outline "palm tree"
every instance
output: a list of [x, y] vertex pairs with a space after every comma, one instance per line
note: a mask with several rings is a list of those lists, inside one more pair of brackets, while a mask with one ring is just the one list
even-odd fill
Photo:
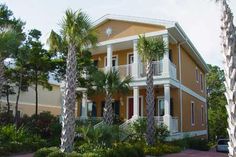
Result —
[[222, 6], [222, 15], [221, 20], [222, 24], [221, 26], [222, 50], [224, 61], [225, 83], [226, 90], [225, 95], [228, 103], [226, 107], [228, 114], [228, 125], [229, 143], [228, 148], [229, 146], [229, 156], [231, 157], [235, 157], [236, 155], [236, 134], [235, 136], [236, 122], [235, 115], [236, 105], [235, 93], [236, 91], [235, 87], [236, 73], [235, 75], [236, 69], [236, 29], [233, 22], [233, 15], [231, 10], [229, 6], [226, 1], [227, 0], [217, 0], [217, 2], [221, 2]]
[[129, 84], [132, 80], [133, 79], [129, 76], [125, 77], [123, 80], [121, 79], [118, 71], [116, 70], [110, 70], [106, 72], [99, 71], [95, 73], [93, 77], [94, 79], [94, 86], [96, 87], [96, 91], [99, 93], [105, 93], [105, 105], [103, 117], [103, 121], [108, 125], [112, 125], [113, 124], [113, 120], [112, 101], [112, 96], [117, 93], [126, 94], [129, 90]]
[[62, 108], [62, 122], [61, 145], [61, 151], [66, 152], [71, 152], [73, 149], [73, 144], [75, 133], [75, 110], [76, 98], [77, 76], [77, 53], [80, 53], [87, 47], [95, 45], [97, 41], [96, 32], [92, 29], [92, 25], [88, 16], [83, 12], [81, 10], [74, 12], [71, 10], [66, 10], [65, 16], [61, 25], [61, 34], [59, 35], [52, 31], [48, 41], [50, 45], [50, 49], [57, 50], [62, 52], [66, 47], [67, 51], [67, 57], [65, 83], [65, 99]]
[[166, 46], [164, 42], [161, 38], [147, 38], [144, 36], [139, 36], [139, 38], [137, 46], [138, 52], [142, 60], [146, 65], [146, 71], [147, 77], [146, 84], [147, 82], [146, 91], [146, 97], [147, 109], [146, 107], [147, 113], [147, 123], [146, 138], [147, 142], [149, 145], [153, 145], [155, 142], [154, 133], [155, 135], [154, 116], [154, 96], [153, 77], [153, 66], [152, 61], [158, 59], [162, 58], [165, 52], [166, 48]]

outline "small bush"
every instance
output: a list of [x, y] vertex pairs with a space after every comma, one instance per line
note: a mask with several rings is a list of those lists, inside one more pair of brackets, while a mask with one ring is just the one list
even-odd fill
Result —
[[211, 148], [210, 147], [208, 144], [208, 141], [204, 139], [194, 138], [189, 138], [188, 140], [188, 144], [189, 148], [198, 150], [207, 151]]
[[47, 157], [66, 157], [66, 154], [60, 151], [61, 150], [57, 150], [53, 152], [50, 153], [50, 155], [49, 153]]
[[55, 147], [51, 147], [47, 148], [42, 148], [35, 152], [34, 157], [45, 157], [49, 155], [51, 153], [59, 150], [59, 148]]

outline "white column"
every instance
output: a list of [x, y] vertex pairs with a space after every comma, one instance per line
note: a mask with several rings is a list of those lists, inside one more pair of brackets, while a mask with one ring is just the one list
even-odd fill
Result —
[[164, 53], [163, 60], [163, 74], [165, 77], [169, 77], [170, 75], [170, 68], [169, 53], [169, 43], [168, 34], [164, 35], [163, 36], [163, 40], [166, 46], [166, 52]]
[[139, 116], [139, 87], [133, 87], [133, 114], [132, 119], [137, 119]]
[[133, 68], [132, 69], [133, 73], [132, 74], [134, 78], [138, 78], [139, 76], [139, 63], [140, 61], [137, 48], [137, 39], [133, 40], [133, 53], [134, 61], [132, 66]]
[[112, 51], [112, 45], [107, 45], [107, 69], [111, 69], [112, 67], [112, 53], [113, 49]]
[[87, 93], [85, 92], [83, 92], [82, 98], [81, 113], [81, 119], [87, 119], [88, 118], [87, 113], [88, 113], [87, 98]]
[[163, 119], [164, 119], [164, 124], [167, 125], [169, 131], [170, 129], [171, 131], [171, 126], [172, 118], [170, 114], [170, 84], [165, 84], [164, 87], [164, 104], [165, 108], [164, 111], [165, 111]]

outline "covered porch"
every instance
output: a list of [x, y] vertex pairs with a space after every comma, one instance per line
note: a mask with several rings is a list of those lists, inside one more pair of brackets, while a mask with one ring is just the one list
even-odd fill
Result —
[[[155, 97], [154, 113], [155, 119], [155, 123], [159, 125], [160, 124], [165, 124], [170, 132], [179, 132], [179, 121], [180, 113], [178, 89], [171, 86], [172, 85], [166, 84], [168, 85], [161, 85], [155, 86], [154, 93]], [[113, 113], [116, 118], [118, 118], [125, 123], [135, 120], [142, 117], [146, 117], [146, 91], [145, 86], [140, 86], [138, 87], [133, 87], [127, 95], [115, 95], [113, 98], [113, 104], [112, 102], [113, 109]], [[84, 95], [82, 102], [79, 103], [78, 109], [80, 117], [84, 119], [91, 117], [96, 118], [102, 118], [103, 114], [103, 109], [105, 105], [105, 95], [100, 94], [87, 99]]]

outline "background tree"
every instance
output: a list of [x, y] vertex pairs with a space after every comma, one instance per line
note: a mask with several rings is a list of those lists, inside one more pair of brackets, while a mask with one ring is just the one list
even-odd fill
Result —
[[123, 79], [121, 79], [118, 71], [114, 70], [111, 70], [107, 72], [98, 71], [92, 75], [94, 80], [94, 86], [97, 93], [103, 93], [106, 95], [105, 100], [105, 106], [103, 116], [103, 121], [108, 125], [112, 125], [113, 123], [113, 119], [112, 100], [112, 96], [116, 93], [127, 94], [129, 91], [129, 83], [131, 82], [132, 78], [129, 76], [128, 76]]
[[207, 100], [208, 108], [209, 136], [209, 140], [214, 141], [216, 140], [216, 137], [221, 138], [226, 138], [227, 136], [227, 114], [225, 106], [227, 103], [224, 93], [225, 92], [224, 79], [224, 71], [217, 66], [209, 65], [207, 66], [211, 69], [207, 75], [206, 82], [207, 80], [207, 91], [208, 95]]
[[[5, 80], [4, 77], [4, 61], [7, 57], [11, 57], [13, 55], [17, 52], [17, 49], [20, 45], [22, 40], [24, 40], [24, 36], [23, 29], [24, 24], [20, 19], [16, 19], [13, 15], [12, 11], [8, 9], [8, 8], [6, 5], [2, 4], [0, 4], [0, 92], [3, 91], [1, 90]], [[2, 94], [0, 93], [0, 97]]]
[[138, 45], [137, 44], [138, 52], [142, 60], [146, 65], [146, 69], [147, 79], [146, 83], [147, 83], [146, 90], [146, 94], [147, 114], [147, 126], [146, 139], [148, 144], [150, 145], [154, 145], [155, 141], [155, 137], [154, 139], [155, 134], [154, 115], [154, 98], [153, 75], [153, 66], [152, 61], [158, 59], [162, 58], [166, 49], [166, 46], [162, 38], [147, 38], [144, 36], [139, 36]]
[[61, 26], [61, 34], [59, 35], [52, 31], [49, 40], [51, 50], [55, 50], [59, 51], [67, 49], [66, 65], [65, 86], [65, 98], [62, 109], [62, 125], [61, 146], [61, 150], [67, 152], [71, 152], [73, 149], [73, 144], [75, 132], [75, 111], [77, 79], [77, 54], [81, 54], [87, 47], [91, 45], [96, 45], [97, 39], [95, 32], [92, 28], [91, 22], [88, 16], [80, 10], [75, 12], [71, 10], [67, 10]]
[[38, 30], [34, 29], [29, 32], [29, 34], [28, 39], [26, 45], [27, 43], [28, 49], [28, 65], [27, 69], [29, 69], [30, 80], [30, 84], [34, 86], [35, 94], [35, 102], [36, 108], [35, 106], [35, 111], [36, 117], [38, 114], [38, 86], [40, 85], [44, 88], [51, 90], [52, 87], [51, 86], [48, 82], [49, 78], [49, 72], [53, 70], [52, 67], [53, 67], [51, 61], [52, 61], [52, 57], [54, 57], [54, 54], [47, 51], [48, 50], [43, 49], [43, 45], [42, 44], [39, 40], [41, 36], [41, 32]]

